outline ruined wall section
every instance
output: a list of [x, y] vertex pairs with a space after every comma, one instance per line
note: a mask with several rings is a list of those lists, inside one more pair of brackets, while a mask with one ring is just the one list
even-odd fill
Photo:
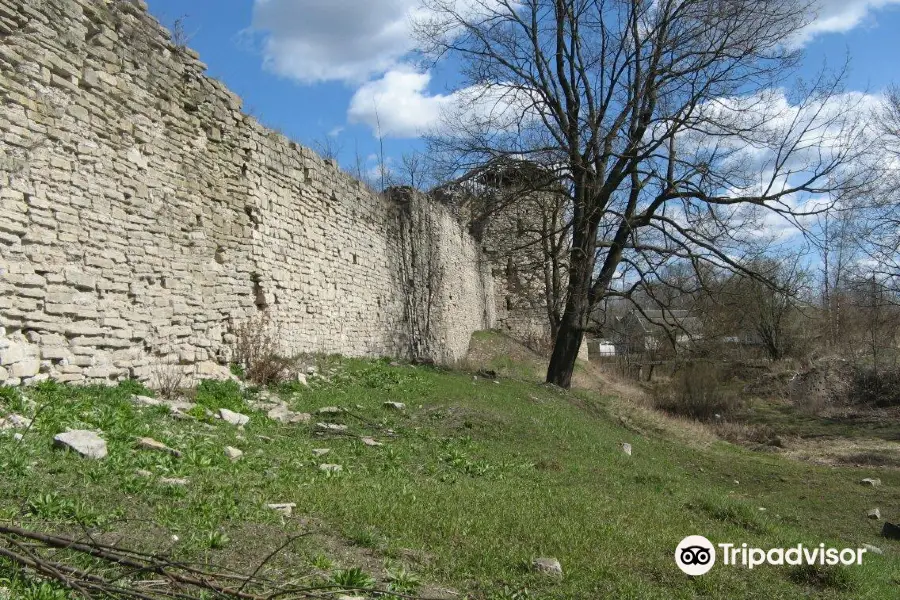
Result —
[[[229, 354], [229, 325], [268, 309], [281, 327], [285, 353], [332, 352], [358, 356], [409, 354], [403, 295], [408, 283], [401, 278], [400, 209], [308, 150], [265, 128], [241, 111], [241, 100], [205, 73], [205, 66], [190, 49], [176, 47], [140, 1], [0, 0], [0, 244], [0, 381], [14, 384], [51, 378], [75, 382], [151, 377], [154, 363], [175, 363], [201, 375], [218, 375]], [[462, 357], [471, 331], [492, 325], [488, 298], [492, 283], [474, 243], [440, 206], [428, 205], [447, 230], [433, 236], [437, 252], [469, 287], [441, 288], [438, 315], [443, 334], [438, 353], [442, 361]]]

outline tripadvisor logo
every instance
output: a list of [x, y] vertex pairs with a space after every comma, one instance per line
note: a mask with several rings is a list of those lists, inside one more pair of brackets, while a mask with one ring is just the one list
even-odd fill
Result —
[[707, 573], [714, 565], [716, 560], [716, 556], [714, 546], [707, 538], [697, 535], [693, 535], [685, 538], [678, 544], [675, 554], [675, 562], [682, 571], [688, 575], [697, 576]]
[[801, 544], [788, 548], [774, 548], [767, 550], [760, 548], [750, 547], [746, 544], [720, 543], [715, 546], [705, 537], [696, 535], [685, 537], [678, 545], [675, 552], [675, 563], [685, 573], [692, 576], [704, 575], [716, 564], [716, 546], [721, 550], [722, 564], [729, 566], [740, 566], [752, 569], [761, 565], [817, 565], [828, 566], [862, 564], [863, 556], [868, 549], [838, 548], [826, 548], [824, 543], [813, 547], [808, 547]]

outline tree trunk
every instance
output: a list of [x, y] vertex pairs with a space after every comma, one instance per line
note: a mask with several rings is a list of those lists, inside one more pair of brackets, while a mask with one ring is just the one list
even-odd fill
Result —
[[583, 327], [577, 321], [574, 314], [567, 310], [560, 325], [555, 342], [547, 374], [546, 381], [566, 389], [570, 388], [575, 365], [584, 335]]
[[596, 227], [588, 222], [586, 235], [575, 237], [570, 258], [569, 281], [567, 288], [567, 298], [562, 318], [559, 324], [547, 373], [546, 382], [566, 389], [570, 388], [574, 368], [583, 339], [591, 308], [591, 286], [594, 263], [594, 241], [596, 234]]

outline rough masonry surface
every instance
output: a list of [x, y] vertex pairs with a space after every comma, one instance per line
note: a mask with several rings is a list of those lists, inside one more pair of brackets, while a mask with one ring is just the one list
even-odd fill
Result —
[[151, 380], [155, 364], [175, 364], [199, 377], [217, 375], [230, 356], [233, 326], [266, 310], [280, 327], [284, 353], [323, 352], [357, 356], [405, 356], [426, 350], [435, 361], [450, 362], [464, 356], [472, 331], [493, 326], [495, 315], [494, 283], [477, 244], [446, 208], [414, 193], [399, 199], [373, 192], [313, 152], [264, 127], [241, 110], [241, 99], [210, 77], [194, 52], [174, 44], [169, 33], [149, 15], [142, 0], [0, 0], [0, 136], [0, 383], [15, 384], [51, 379], [72, 382], [105, 382], [127, 377]]

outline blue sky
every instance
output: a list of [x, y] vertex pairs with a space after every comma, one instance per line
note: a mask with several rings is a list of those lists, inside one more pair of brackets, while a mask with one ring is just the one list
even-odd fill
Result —
[[[447, 97], [454, 75], [446, 66], [443, 72], [419, 72], [404, 57], [412, 47], [406, 19], [417, 0], [189, 0], [148, 0], [151, 12], [168, 27], [181, 16], [192, 46], [209, 66], [209, 75], [220, 79], [244, 99], [245, 110], [268, 125], [313, 148], [329, 138], [340, 151], [341, 163], [351, 165], [357, 152], [364, 159], [378, 151], [374, 131], [376, 110], [385, 136], [385, 153], [392, 158], [420, 145], [416, 133], [432, 123]], [[849, 89], [877, 94], [893, 82], [900, 83], [900, 0], [820, 0], [817, 20], [806, 36], [804, 71], [811, 75], [824, 65], [838, 66], [850, 55], [851, 69], [847, 84]], [[369, 159], [367, 167], [375, 167], [375, 161]]]

